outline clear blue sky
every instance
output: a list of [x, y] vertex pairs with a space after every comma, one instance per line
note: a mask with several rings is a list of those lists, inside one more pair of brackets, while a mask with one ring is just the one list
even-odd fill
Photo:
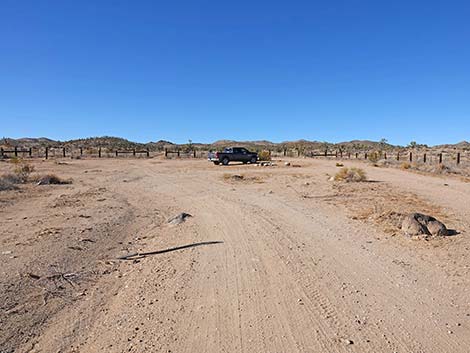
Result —
[[354, 139], [387, 139], [392, 143], [405, 144], [413, 140], [431, 145], [470, 139], [470, 1], [359, 0], [289, 1], [196, 1], [16, 0], [0, 0], [0, 137], [44, 136], [59, 139], [104, 135], [115, 135], [142, 142], [166, 139], [182, 143], [188, 140], [207, 142], [219, 139], [266, 139], [277, 141], [300, 139], [338, 141]]

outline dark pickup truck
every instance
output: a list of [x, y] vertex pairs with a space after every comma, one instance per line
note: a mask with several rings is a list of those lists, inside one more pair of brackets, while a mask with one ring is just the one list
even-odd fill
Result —
[[253, 164], [257, 162], [258, 158], [257, 153], [251, 152], [246, 149], [242, 147], [233, 147], [231, 148], [225, 148], [223, 152], [209, 152], [208, 159], [210, 161], [217, 165], [221, 164], [226, 165], [233, 161], [239, 162], [243, 162], [245, 164], [249, 162]]

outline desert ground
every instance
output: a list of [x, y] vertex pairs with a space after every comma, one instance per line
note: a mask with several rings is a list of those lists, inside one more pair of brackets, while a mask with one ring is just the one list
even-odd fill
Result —
[[[369, 182], [341, 183], [329, 180], [338, 170], [334, 160], [297, 159], [276, 161], [277, 166], [260, 167], [253, 165], [214, 166], [206, 160], [188, 160], [124, 159], [92, 159], [33, 162], [37, 173], [51, 173], [73, 180], [69, 185], [24, 185], [18, 190], [0, 192], [0, 352], [400, 352], [470, 352], [470, 264], [469, 259], [470, 183], [458, 178], [424, 175], [392, 168], [379, 168], [360, 162], [344, 161], [345, 166], [359, 166], [367, 172]], [[427, 240], [406, 238], [397, 225], [397, 216], [409, 212], [422, 212], [433, 215], [454, 230], [454, 235]], [[168, 219], [183, 212], [193, 215], [180, 224], [169, 224]], [[11, 171], [11, 163], [0, 163], [0, 173]], [[154, 252], [149, 255], [118, 259], [129, 254]]]

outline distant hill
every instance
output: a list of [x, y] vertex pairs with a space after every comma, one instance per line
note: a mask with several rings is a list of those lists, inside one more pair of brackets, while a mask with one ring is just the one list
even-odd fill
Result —
[[244, 141], [224, 140], [218, 140], [209, 145], [211, 145], [215, 147], [222, 146], [233, 146], [237, 145], [244, 146], [273, 146], [278, 145], [272, 142], [264, 140], [262, 141]]
[[4, 146], [21, 147], [27, 147], [25, 148], [33, 147], [46, 146], [54, 144], [58, 142], [47, 138], [42, 137], [40, 138], [22, 138], [18, 139], [4, 138], [0, 140], [0, 144]]
[[463, 141], [456, 144], [446, 144], [434, 146], [435, 148], [444, 149], [455, 149], [466, 150], [466, 151], [470, 150], [470, 142], [464, 141]]
[[[293, 149], [307, 151], [322, 151], [326, 149], [330, 150], [357, 151], [388, 150], [398, 149], [403, 147], [381, 142], [366, 140], [355, 140], [336, 143], [303, 140], [287, 141], [276, 143], [266, 140], [252, 141], [219, 140], [212, 143], [203, 143], [179, 144], [164, 140], [160, 140], [155, 142], [141, 143], [130, 141], [123, 138], [108, 136], [94, 137], [64, 141], [58, 141], [43, 137], [37, 138], [24, 138], [16, 139], [6, 138], [0, 139], [0, 146], [4, 147], [19, 147], [23, 148], [36, 147], [55, 147], [82, 148], [100, 147], [111, 150], [120, 149], [124, 150], [137, 149], [148, 149], [151, 151], [161, 151], [165, 149], [175, 149], [179, 148], [184, 149], [193, 148], [201, 150], [216, 150], [231, 146], [239, 146], [258, 151], [265, 149], [281, 151], [284, 149]], [[434, 146], [433, 149], [449, 149], [470, 150], [470, 142], [463, 141], [455, 144], [446, 144]]]

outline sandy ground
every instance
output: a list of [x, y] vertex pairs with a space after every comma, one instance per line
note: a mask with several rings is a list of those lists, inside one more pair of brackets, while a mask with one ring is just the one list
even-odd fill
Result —
[[[372, 183], [338, 184], [327, 180], [338, 170], [334, 161], [304, 159], [293, 161], [302, 167], [258, 167], [249, 165], [215, 166], [203, 160], [69, 160], [64, 164], [36, 161], [38, 172], [50, 172], [73, 179], [73, 185], [27, 186], [19, 191], [0, 192], [0, 352], [395, 352], [470, 352], [470, 265], [469, 260], [470, 184], [455, 178], [432, 177], [394, 169], [377, 168], [361, 164]], [[431, 211], [459, 234], [429, 241], [406, 239], [392, 222], [395, 212]], [[195, 246], [131, 260], [117, 260], [119, 256], [137, 252], [150, 252], [191, 244]], [[168, 225], [167, 219], [181, 212], [193, 215], [180, 225]], [[0, 173], [11, 167], [1, 162]], [[231, 178], [242, 174], [244, 179]]]

